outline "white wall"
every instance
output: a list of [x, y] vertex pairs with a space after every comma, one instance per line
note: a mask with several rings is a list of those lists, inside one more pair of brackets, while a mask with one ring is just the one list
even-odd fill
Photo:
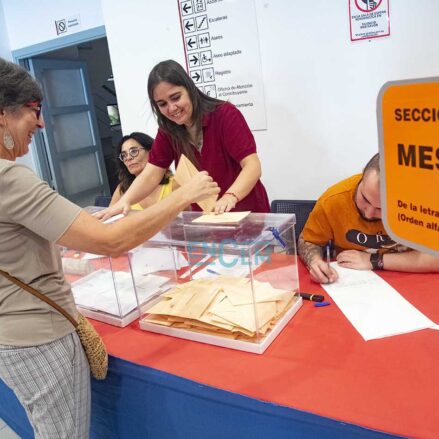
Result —
[[[271, 198], [315, 198], [330, 184], [361, 169], [370, 156], [377, 151], [376, 98], [380, 87], [388, 80], [439, 75], [439, 28], [435, 20], [439, 13], [439, 3], [428, 0], [391, 0], [391, 36], [370, 41], [351, 43], [349, 36], [348, 2], [320, 0], [301, 2], [294, 0], [256, 0], [268, 129], [254, 133], [263, 165], [263, 179]], [[83, 26], [101, 25], [101, 7], [106, 28], [124, 133], [141, 129], [155, 135], [156, 125], [148, 103], [146, 86], [148, 73], [157, 62], [171, 58], [183, 63], [184, 55], [176, 0], [145, 1], [95, 0], [43, 0], [37, 3], [26, 0], [3, 0], [11, 48], [15, 49], [53, 38], [54, 27], [53, 22], [56, 17], [80, 12]], [[21, 24], [24, 16], [33, 21], [25, 29]]]
[[[10, 47], [12, 51], [23, 48], [54, 39], [77, 32], [94, 28], [104, 25], [103, 20], [100, 0], [40, 0], [36, 1], [28, 0], [2, 0], [6, 21], [7, 30], [9, 37]], [[64, 19], [79, 15], [80, 19], [80, 26], [76, 27], [70, 32], [57, 35], [55, 24], [56, 20]]]
[[[7, 32], [6, 21], [3, 9], [2, 1], [0, 0], [0, 57], [12, 61], [12, 55], [10, 46], [9, 41], [9, 36]], [[32, 152], [31, 152], [25, 156], [16, 160], [18, 162], [32, 168], [35, 172], [37, 168]]]
[[9, 42], [9, 38], [6, 27], [6, 23], [4, 14], [3, 9], [2, 0], [0, 0], [0, 57], [5, 58], [3, 59], [11, 60], [12, 58]]
[[116, 0], [101, 0], [107, 34], [107, 39], [109, 47], [121, 119], [122, 128], [125, 134], [134, 131], [146, 131], [155, 137], [157, 126], [151, 110], [147, 94], [147, 81], [150, 70], [160, 61], [171, 58], [184, 64], [184, 50], [182, 42], [177, 2], [173, 0], [150, 1], [138, 0], [130, 0], [128, 8], [124, 2]]

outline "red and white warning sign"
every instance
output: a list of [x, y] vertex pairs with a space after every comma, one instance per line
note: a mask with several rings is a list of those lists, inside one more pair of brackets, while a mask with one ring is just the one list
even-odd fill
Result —
[[389, 0], [349, 0], [350, 37], [351, 41], [355, 41], [390, 36], [390, 25]]

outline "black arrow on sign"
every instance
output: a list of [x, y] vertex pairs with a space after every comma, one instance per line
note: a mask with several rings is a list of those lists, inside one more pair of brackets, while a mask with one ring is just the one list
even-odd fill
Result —
[[200, 74], [199, 76], [198, 72], [194, 72], [196, 73], [192, 75], [192, 79], [193, 77], [197, 83], [200, 78]]
[[185, 13], [189, 13], [188, 12], [191, 8], [192, 7], [188, 6], [187, 2], [182, 8], [183, 9]]
[[187, 44], [190, 48], [191, 50], [192, 48], [192, 47], [196, 42], [196, 40], [192, 40], [192, 36], [188, 41]]
[[188, 31], [192, 30], [190, 28], [194, 26], [193, 24], [188, 21], [187, 21], [185, 25], [185, 27], [187, 30]]
[[190, 62], [194, 64], [197, 64], [198, 60], [198, 59], [195, 54], [194, 56], [193, 54], [192, 59], [190, 59]]

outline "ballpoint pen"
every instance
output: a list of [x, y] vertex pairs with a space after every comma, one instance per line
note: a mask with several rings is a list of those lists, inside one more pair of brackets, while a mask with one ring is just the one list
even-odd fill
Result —
[[286, 248], [286, 244], [282, 238], [281, 237], [278, 228], [274, 227], [268, 227], [268, 230], [270, 230], [273, 236], [278, 242], [281, 246], [282, 248]]
[[211, 274], [220, 275], [220, 273], [209, 268], [207, 268], [206, 271]]
[[331, 261], [330, 255], [330, 251], [332, 246], [332, 242], [333, 241], [329, 240], [326, 246], [326, 258], [328, 266], [329, 269], [330, 265], [330, 259]]

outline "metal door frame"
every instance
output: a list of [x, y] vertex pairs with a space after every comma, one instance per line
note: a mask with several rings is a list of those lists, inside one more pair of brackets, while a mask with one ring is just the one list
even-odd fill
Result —
[[[15, 62], [29, 70], [29, 64], [27, 59], [52, 51], [76, 45], [90, 41], [106, 37], [105, 25], [64, 36], [12, 51], [12, 56]], [[44, 180], [48, 182], [51, 187], [55, 189], [46, 151], [45, 140], [40, 129], [34, 136], [32, 142], [29, 147], [35, 160], [36, 170], [37, 174]]]

